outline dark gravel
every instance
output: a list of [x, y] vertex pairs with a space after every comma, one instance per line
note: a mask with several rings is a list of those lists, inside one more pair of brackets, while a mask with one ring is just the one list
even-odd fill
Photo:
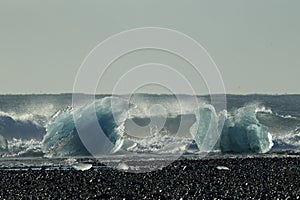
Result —
[[[300, 199], [300, 158], [235, 158], [233, 159], [180, 160], [173, 163], [169, 166], [160, 170], [147, 173], [130, 173], [111, 169], [99, 170], [78, 171], [72, 170], [42, 170], [14, 171], [0, 170], [0, 199], [112, 199], [181, 199], [219, 199], [223, 198], [244, 199], [272, 199], [275, 197], [281, 199]], [[231, 170], [220, 170], [216, 168], [218, 166], [226, 166]]]

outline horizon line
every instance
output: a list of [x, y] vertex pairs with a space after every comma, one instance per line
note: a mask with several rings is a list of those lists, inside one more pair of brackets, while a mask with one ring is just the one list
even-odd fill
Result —
[[[188, 94], [180, 93], [176, 94], [164, 93], [150, 93], [142, 92], [140, 93], [135, 93], [133, 94], [144, 95], [177, 95], [196, 96], [202, 96], [221, 95], [238, 95], [242, 96], [253, 95], [266, 95], [273, 96], [292, 95], [300, 95], [300, 93], [219, 93], [207, 94], [209, 93], [203, 94]], [[121, 96], [132, 95], [129, 93], [119, 94], [99, 93], [94, 94], [84, 93], [79, 93], [65, 92], [61, 92], [59, 93], [0, 93], [0, 96], [4, 96], [25, 95], [23, 96], [30, 95], [75, 95], [73, 94], [80, 95], [97, 95], [110, 96], [114, 95], [117, 96]]]

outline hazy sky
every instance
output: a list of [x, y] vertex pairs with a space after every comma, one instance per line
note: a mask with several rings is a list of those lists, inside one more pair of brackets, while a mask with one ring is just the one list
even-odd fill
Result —
[[[148, 26], [163, 27], [177, 30], [186, 34], [195, 39], [206, 48], [218, 66], [223, 78], [228, 93], [300, 93], [300, 1], [296, 0], [246, 0], [235, 0], [180, 1], [168, 0], [148, 1], [138, 0], [130, 1], [72, 0], [64, 1], [0, 0], [0, 93], [52, 93], [71, 92], [75, 76], [79, 67], [86, 56], [97, 44], [113, 34], [129, 29]], [[101, 91], [105, 92], [105, 85]]]

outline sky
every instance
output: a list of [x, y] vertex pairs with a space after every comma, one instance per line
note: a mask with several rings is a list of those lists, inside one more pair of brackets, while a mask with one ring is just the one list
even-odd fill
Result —
[[[217, 65], [224, 82], [226, 92], [236, 94], [262, 93], [273, 94], [300, 93], [300, 36], [300, 0], [285, 0], [231, 0], [221, 1], [213, 0], [201, 1], [153, 0], [149, 1], [137, 0], [118, 1], [114, 0], [103, 1], [99, 0], [62, 0], [41, 1], [35, 0], [0, 0], [0, 94], [33, 93], [63, 93], [72, 92], [76, 74], [83, 61], [92, 49], [106, 38], [125, 30], [142, 27], [161, 27], [179, 31], [191, 37], [204, 47]], [[130, 69], [123, 66], [130, 66], [137, 60], [141, 63], [151, 61], [168, 60], [171, 65], [177, 65], [182, 71], [186, 71], [187, 64], [163, 52], [158, 51], [152, 52], [147, 50], [139, 52], [115, 63], [110, 73], [122, 76], [120, 69]], [[97, 93], [109, 93], [110, 89], [104, 84], [99, 84]], [[207, 89], [204, 84], [195, 90], [200, 93], [206, 93]], [[112, 84], [117, 78], [110, 78], [109, 72], [106, 79], [112, 81], [108, 84]], [[184, 75], [193, 82], [192, 72]]]

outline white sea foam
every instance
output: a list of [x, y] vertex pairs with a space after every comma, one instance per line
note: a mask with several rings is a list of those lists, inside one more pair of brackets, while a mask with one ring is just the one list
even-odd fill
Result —
[[41, 152], [41, 141], [34, 139], [26, 140], [13, 138], [12, 140], [8, 140], [8, 148], [9, 154], [6, 155], [9, 156], [34, 156], [37, 154], [42, 155]]

